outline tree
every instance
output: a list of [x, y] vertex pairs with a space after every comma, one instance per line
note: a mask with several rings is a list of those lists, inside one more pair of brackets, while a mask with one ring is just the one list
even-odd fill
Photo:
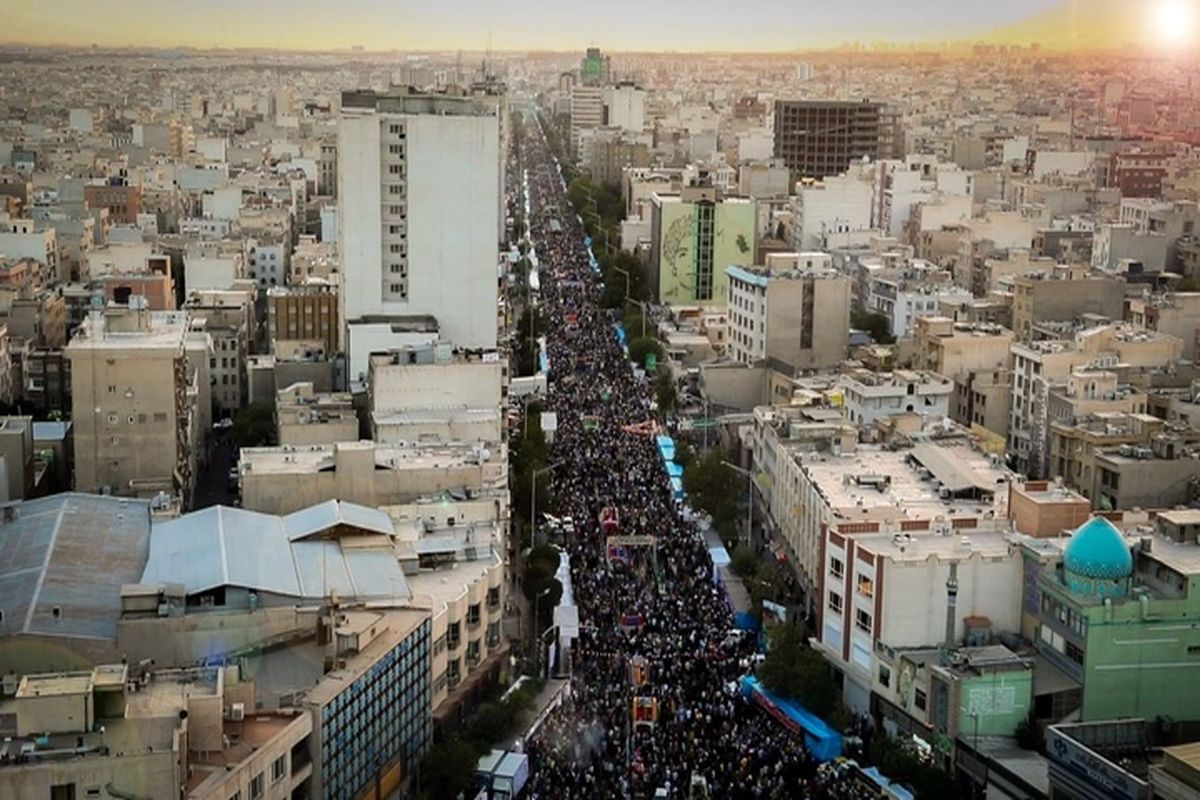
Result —
[[660, 412], [664, 414], [671, 412], [675, 409], [678, 397], [674, 379], [669, 365], [663, 365], [659, 370], [655, 385], [655, 397]]
[[237, 447], [255, 447], [268, 445], [272, 443], [275, 433], [274, 412], [271, 406], [259, 402], [234, 411], [232, 433], [234, 442]]
[[895, 339], [891, 332], [890, 320], [883, 314], [867, 311], [854, 311], [851, 316], [851, 326], [856, 329], [865, 331], [870, 334], [876, 343], [883, 344], [893, 343]]
[[637, 365], [645, 367], [647, 362], [647, 357], [653, 353], [659, 363], [664, 363], [664, 351], [660, 342], [652, 337], [646, 336], [633, 339], [629, 344], [629, 358]]
[[482, 749], [466, 739], [455, 737], [433, 746], [421, 762], [420, 781], [423, 795], [428, 798], [452, 798], [467, 794], [473, 788], [475, 769], [483, 753]]
[[797, 699], [811, 712], [820, 716], [827, 715], [834, 707], [837, 701], [837, 688], [830, 674], [829, 667], [823, 656], [808, 646], [805, 640], [803, 627], [794, 621], [773, 627], [770, 636], [770, 648], [765, 659], [756, 672], [766, 687], [775, 693]]
[[730, 455], [718, 448], [710, 451], [699, 458], [693, 458], [690, 464], [686, 466], [683, 478], [684, 487], [692, 506], [712, 517], [714, 527], [725, 538], [730, 538], [736, 526], [736, 521], [740, 514], [737, 500], [743, 479], [722, 463]]
[[1045, 745], [1044, 731], [1037, 720], [1032, 708], [1027, 717], [1016, 726], [1014, 736], [1019, 747], [1026, 750], [1035, 751], [1040, 751], [1044, 749]]

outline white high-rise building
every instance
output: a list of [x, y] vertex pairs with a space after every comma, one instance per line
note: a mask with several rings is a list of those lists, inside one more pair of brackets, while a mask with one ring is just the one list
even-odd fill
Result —
[[602, 126], [604, 122], [604, 98], [605, 88], [598, 86], [576, 85], [571, 91], [571, 142], [572, 152], [578, 156], [580, 145], [580, 140], [583, 131]]
[[640, 132], [645, 128], [645, 105], [646, 91], [630, 82], [623, 82], [613, 86], [604, 88], [604, 103], [607, 113], [606, 124], [610, 127], [618, 127], [625, 131]]
[[498, 248], [501, 237], [500, 127], [496, 108], [474, 98], [409, 94], [381, 94], [367, 91], [343, 93], [338, 132], [338, 242], [342, 272], [341, 302], [346, 334], [349, 378], [353, 381], [366, 377], [369, 354], [428, 340], [433, 336], [462, 348], [494, 348], [497, 342]]

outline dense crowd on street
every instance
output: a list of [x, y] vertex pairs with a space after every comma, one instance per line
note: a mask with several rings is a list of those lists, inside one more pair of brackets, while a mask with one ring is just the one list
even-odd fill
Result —
[[[585, 230], [568, 203], [560, 172], [536, 123], [530, 122], [521, 146], [530, 195], [529, 228], [540, 269], [540, 309], [548, 321], [549, 409], [557, 413], [558, 426], [552, 446], [554, 511], [574, 520], [574, 532], [561, 544], [570, 562], [570, 578], [582, 630], [572, 653], [571, 694], [526, 745], [533, 765], [529, 797], [544, 800], [575, 798], [651, 798], [664, 787], [671, 797], [704, 796], [727, 798], [846, 798], [864, 796], [811, 757], [800, 739], [742, 699], [735, 689], [755, 643], [748, 637], [730, 636], [734, 620], [724, 590], [713, 580], [713, 564], [702, 536], [681, 512], [652, 436], [625, 429], [655, 419], [650, 382], [628, 360], [618, 339], [613, 314], [599, 306], [602, 282], [585, 243]], [[606, 508], [616, 508], [619, 534], [652, 536], [655, 545], [610, 549], [600, 517]], [[653, 724], [633, 724], [634, 697], [654, 698], [658, 715]], [[646, 659], [642, 686], [633, 685], [631, 659]]]

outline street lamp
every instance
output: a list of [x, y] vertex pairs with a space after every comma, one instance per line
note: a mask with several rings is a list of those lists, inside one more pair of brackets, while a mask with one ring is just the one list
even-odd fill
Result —
[[535, 671], [540, 678], [540, 668], [542, 644], [540, 626], [539, 607], [540, 599], [545, 596], [551, 593], [553, 585], [547, 587], [537, 594], [534, 599], [533, 643], [535, 647]]
[[625, 301], [629, 303], [630, 297], [630, 275], [626, 270], [619, 267], [611, 264], [611, 269], [620, 273], [625, 277]]
[[537, 479], [539, 475], [549, 472], [561, 465], [563, 461], [558, 461], [541, 468], [532, 470], [531, 491], [531, 511], [530, 515], [531, 535], [531, 545], [537, 546], [536, 535], [537, 531], [536, 516], [536, 502], [537, 498], [536, 491]]
[[722, 460], [721, 464], [735, 472], [746, 477], [748, 481], [747, 516], [746, 523], [747, 545], [754, 546], [751, 540], [752, 534], [754, 495], [754, 473], [730, 462]]
[[648, 302], [634, 299], [627, 296], [626, 301], [627, 303], [631, 303], [639, 307], [642, 312], [642, 320], [641, 337], [645, 339], [646, 333], [646, 318], [649, 312]]

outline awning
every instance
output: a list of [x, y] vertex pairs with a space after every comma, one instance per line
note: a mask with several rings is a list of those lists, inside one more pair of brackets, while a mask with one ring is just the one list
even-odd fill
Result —
[[932, 444], [920, 444], [913, 448], [912, 456], [931, 472], [936, 479], [953, 494], [974, 489], [995, 494], [996, 486], [994, 476], [989, 475], [985, 476], [975, 473], [940, 447]]
[[1057, 694], [1082, 688], [1081, 684], [1057, 666], [1043, 656], [1037, 654], [1034, 658], [1034, 678], [1035, 696], [1041, 696]]

